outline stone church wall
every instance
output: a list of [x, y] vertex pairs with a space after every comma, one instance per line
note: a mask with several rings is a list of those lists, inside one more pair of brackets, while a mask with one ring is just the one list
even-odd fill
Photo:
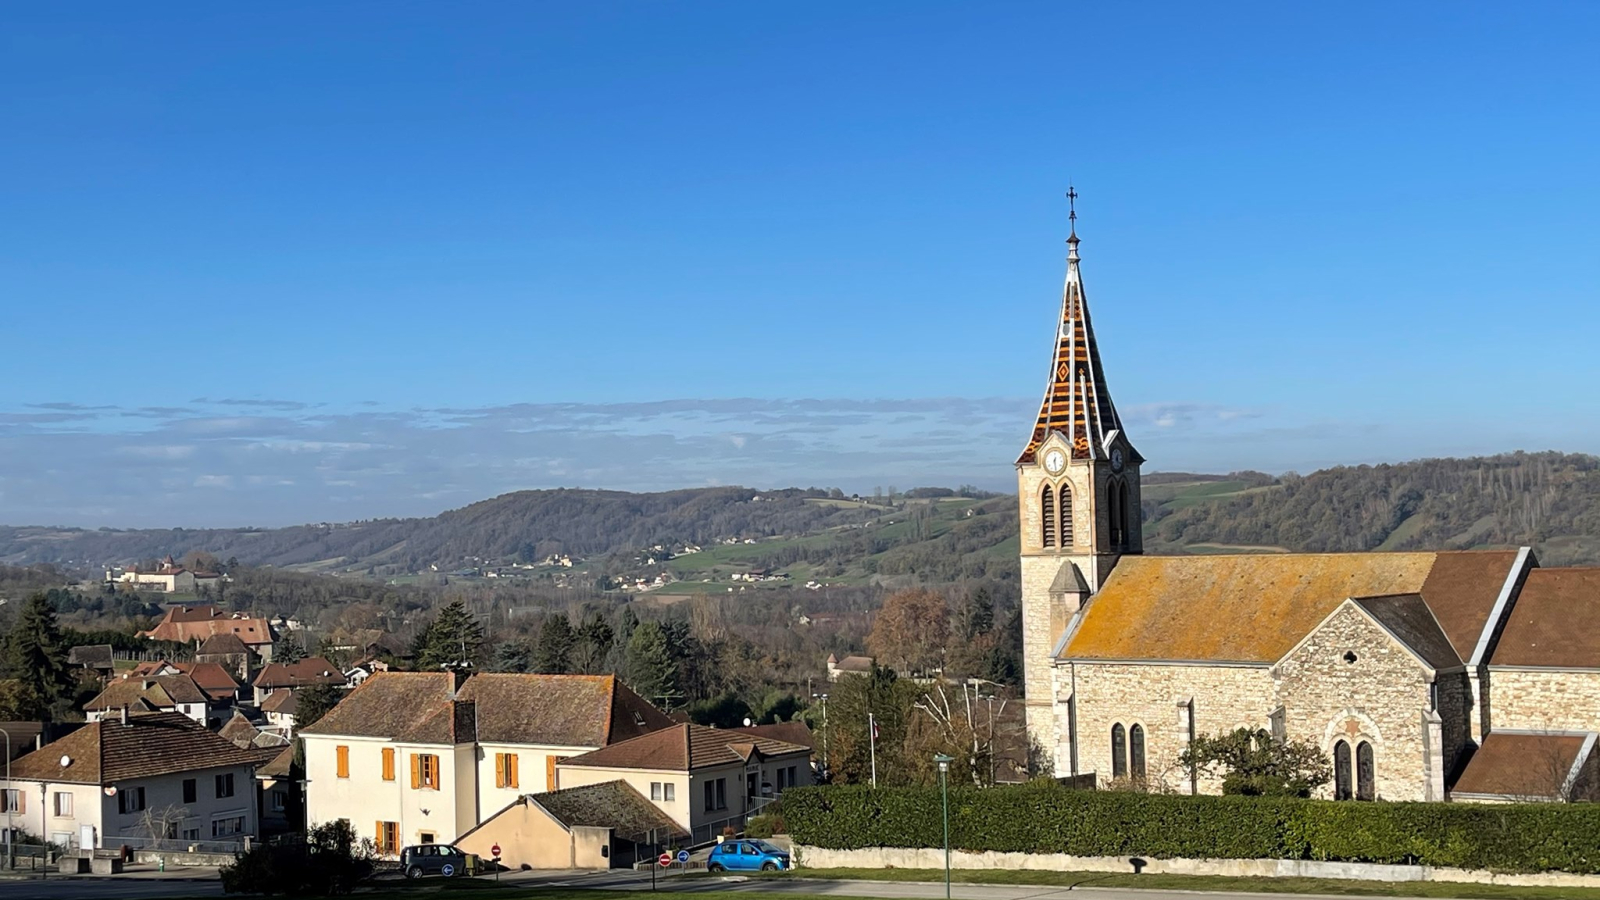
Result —
[[1600, 672], [1562, 670], [1510, 669], [1491, 667], [1489, 671], [1489, 686], [1491, 730], [1503, 729], [1541, 731], [1600, 731]]
[[[1112, 778], [1111, 735], [1113, 724], [1142, 725], [1146, 735], [1146, 770], [1148, 781], [1182, 792], [1189, 791], [1189, 776], [1177, 760], [1190, 741], [1187, 706], [1193, 702], [1195, 734], [1215, 734], [1241, 727], [1266, 728], [1272, 708], [1273, 685], [1267, 666], [1239, 666], [1078, 662], [1058, 668], [1058, 702], [1066, 705], [1075, 680], [1079, 772], [1095, 772], [1103, 785]], [[1220, 782], [1201, 777], [1199, 791], [1220, 794]], [[1059, 755], [1064, 759], [1068, 754], [1064, 748]]]
[[[1440, 768], [1435, 784], [1442, 795], [1442, 760], [1453, 756], [1456, 748], [1445, 749], [1436, 761], [1430, 754], [1423, 718], [1430, 707], [1430, 679], [1423, 665], [1362, 612], [1348, 603], [1335, 613], [1274, 668], [1278, 700], [1284, 711], [1284, 729], [1288, 739], [1310, 741], [1332, 757], [1335, 740], [1348, 739], [1353, 752], [1359, 740], [1371, 741], [1374, 750], [1376, 791], [1379, 799], [1396, 801], [1444, 798], [1428, 796], [1430, 775]], [[1463, 735], [1466, 723], [1464, 717], [1450, 729], [1453, 735]], [[1332, 784], [1322, 794], [1332, 798]], [[1346, 654], [1354, 654], [1354, 662], [1347, 661]]]

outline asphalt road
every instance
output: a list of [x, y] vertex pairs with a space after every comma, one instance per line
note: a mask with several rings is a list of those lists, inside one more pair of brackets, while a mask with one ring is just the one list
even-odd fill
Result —
[[[223, 896], [217, 880], [163, 878], [142, 874], [109, 878], [67, 877], [28, 881], [0, 881], [0, 900], [151, 900], [155, 898], [206, 898]], [[685, 878], [658, 875], [658, 891], [665, 893], [713, 891], [730, 894], [813, 894], [823, 897], [862, 897], [886, 900], [941, 900], [945, 897], [943, 883], [919, 883], [798, 879], [712, 878]], [[1327, 895], [1263, 894], [1095, 888], [1090, 877], [1076, 887], [953, 884], [950, 892], [953, 900], [1185, 900], [1246, 900], [1323, 898]], [[540, 886], [649, 892], [652, 883], [648, 873], [615, 871], [596, 873], [564, 872], [515, 873], [501, 876], [504, 886], [536, 888]]]

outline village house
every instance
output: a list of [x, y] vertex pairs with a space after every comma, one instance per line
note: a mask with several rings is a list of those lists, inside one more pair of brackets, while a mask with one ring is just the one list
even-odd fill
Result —
[[195, 654], [195, 661], [199, 663], [214, 663], [226, 669], [234, 679], [241, 683], [249, 683], [251, 675], [257, 661], [253, 651], [236, 635], [230, 632], [214, 634], [206, 638], [199, 644]]
[[313, 824], [348, 818], [361, 836], [372, 837], [386, 855], [408, 844], [451, 840], [528, 793], [557, 788], [557, 762], [671, 724], [667, 717], [611, 676], [480, 674], [469, 677], [453, 672], [378, 672], [369, 677], [321, 720], [298, 731], [305, 744], [308, 821]]
[[96, 722], [109, 717], [119, 717], [125, 709], [136, 715], [155, 713], [176, 713], [186, 717], [203, 727], [220, 727], [224, 710], [231, 706], [231, 701], [215, 702], [190, 676], [177, 672], [157, 675], [128, 675], [114, 680], [99, 694], [84, 705], [83, 710], [88, 721]]
[[265, 619], [239, 614], [229, 614], [213, 603], [189, 606], [174, 606], [168, 608], [161, 622], [148, 631], [140, 632], [139, 636], [152, 640], [199, 644], [203, 646], [206, 640], [218, 634], [232, 634], [264, 662], [271, 661], [274, 642], [273, 632]]
[[859, 655], [849, 655], [841, 659], [830, 653], [826, 661], [827, 676], [830, 682], [836, 682], [841, 675], [854, 674], [866, 675], [870, 673], [874, 664], [874, 657]]
[[169, 554], [154, 570], [142, 570], [137, 567], [107, 571], [105, 580], [130, 586], [137, 590], [151, 590], [169, 593], [195, 593], [200, 590], [210, 588], [218, 583], [222, 576], [213, 572], [192, 571], [179, 564]]
[[181, 714], [161, 713], [138, 716], [122, 715], [95, 721], [11, 763], [11, 782], [3, 797], [19, 830], [37, 834], [74, 851], [141, 843], [154, 837], [188, 841], [241, 841], [258, 833], [254, 772], [259, 754], [243, 750]]
[[269, 663], [260, 670], [252, 682], [255, 702], [261, 706], [272, 693], [292, 691], [311, 686], [346, 687], [347, 680], [343, 671], [324, 657], [308, 657], [291, 663]]
[[498, 847], [500, 863], [510, 868], [555, 869], [632, 868], [636, 863], [650, 860], [656, 850], [689, 837], [688, 833], [624, 780], [614, 781], [522, 796], [453, 842], [458, 848], [486, 859], [496, 857], [493, 848]]
[[567, 788], [620, 780], [631, 785], [692, 836], [692, 843], [710, 842], [729, 828], [742, 832], [745, 821], [790, 787], [812, 784], [811, 748], [760, 735], [682, 723], [558, 762], [558, 787]]

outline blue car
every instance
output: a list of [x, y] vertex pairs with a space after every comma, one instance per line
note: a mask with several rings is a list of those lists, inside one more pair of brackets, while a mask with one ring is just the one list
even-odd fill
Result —
[[709, 856], [707, 866], [710, 872], [737, 871], [773, 871], [788, 870], [791, 866], [789, 852], [761, 840], [730, 840], [717, 845]]

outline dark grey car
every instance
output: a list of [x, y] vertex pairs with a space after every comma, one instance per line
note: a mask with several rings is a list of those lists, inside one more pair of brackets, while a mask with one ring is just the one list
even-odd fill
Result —
[[419, 878], [425, 875], [439, 875], [451, 877], [465, 874], [467, 858], [466, 854], [457, 848], [446, 844], [425, 844], [405, 847], [400, 855], [400, 869], [409, 878]]

